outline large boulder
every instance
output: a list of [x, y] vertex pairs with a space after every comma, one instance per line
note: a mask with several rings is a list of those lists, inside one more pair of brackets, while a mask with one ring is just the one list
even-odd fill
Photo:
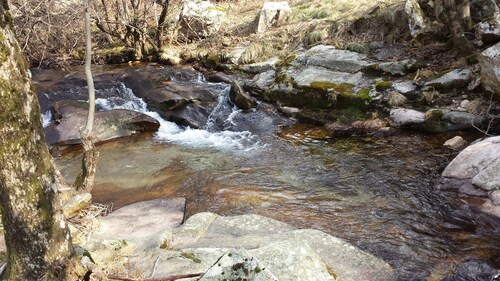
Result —
[[[132, 135], [140, 132], [157, 131], [160, 125], [158, 121], [152, 117], [142, 113], [130, 110], [120, 109], [97, 112], [95, 114], [93, 133], [96, 142], [101, 142], [113, 139]], [[62, 101], [54, 104], [52, 108], [53, 116], [56, 119], [54, 123], [45, 128], [46, 141], [50, 144], [60, 144], [65, 145], [81, 143], [81, 131], [87, 121], [87, 110], [82, 107], [81, 103], [72, 101]]]
[[218, 8], [208, 1], [192, 0], [185, 0], [180, 2], [181, 8], [179, 19], [179, 35], [181, 35], [188, 39], [206, 38], [216, 33], [220, 28], [224, 20], [226, 14], [222, 9]]
[[283, 24], [288, 20], [290, 16], [292, 11], [287, 1], [283, 1], [281, 2], [265, 2], [259, 14], [257, 19], [256, 30], [257, 33], [265, 32], [268, 28], [273, 27], [279, 26]]
[[479, 57], [479, 61], [481, 68], [481, 78], [483, 85], [485, 89], [496, 94], [496, 98], [500, 101], [500, 42], [493, 46], [483, 51]]
[[[179, 226], [182, 216], [183, 201], [179, 199], [163, 199], [133, 204], [118, 210], [102, 220], [100, 229], [92, 234], [88, 243], [85, 247], [98, 265], [115, 267], [106, 269], [123, 275], [132, 272], [142, 272], [150, 278], [164, 278], [168, 276], [191, 274], [195, 276], [202, 276], [200, 280], [219, 280], [242, 277], [251, 280], [396, 280], [394, 272], [387, 263], [353, 246], [342, 240], [317, 230], [298, 230], [287, 224], [268, 218], [257, 215], [246, 215], [225, 217], [210, 213], [200, 213], [192, 216]], [[127, 256], [126, 263], [115, 263]]]
[[471, 181], [476, 186], [487, 191], [490, 191], [496, 189], [500, 189], [500, 136], [495, 137], [491, 137], [471, 145], [465, 149], [446, 167], [442, 174], [445, 177]]
[[500, 136], [495, 137], [490, 137], [471, 145], [462, 151], [445, 169], [442, 174], [442, 177], [449, 178], [473, 185], [479, 188], [489, 195], [493, 206], [485, 206], [486, 211], [500, 216], [500, 200], [498, 200], [498, 192], [500, 189]]
[[190, 77], [186, 81], [175, 79], [171, 79], [174, 81], [162, 81], [161, 83], [155, 82], [155, 75], [144, 71], [137, 71], [129, 73], [122, 78], [125, 84], [132, 89], [134, 93], [137, 97], [141, 98], [147, 103], [149, 108], [159, 113], [162, 118], [182, 126], [188, 126], [194, 128], [202, 128], [207, 122], [210, 110], [214, 107], [218, 99], [218, 95], [224, 86], [223, 85], [205, 84], [195, 81]]

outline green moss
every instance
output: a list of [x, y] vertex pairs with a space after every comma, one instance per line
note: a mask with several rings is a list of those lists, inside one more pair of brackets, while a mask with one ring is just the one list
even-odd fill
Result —
[[369, 52], [369, 48], [366, 45], [354, 42], [350, 42], [352, 43], [347, 43], [345, 47], [348, 50], [359, 53], [366, 54]]
[[193, 253], [188, 253], [182, 252], [181, 255], [183, 257], [191, 260], [196, 263], [201, 263], [201, 260], [196, 257]]
[[391, 87], [392, 87], [393, 83], [389, 81], [380, 81], [376, 83], [375, 88], [377, 91], [381, 92]]
[[352, 95], [353, 91], [353, 85], [349, 83], [340, 83], [340, 84], [328, 82], [312, 82], [309, 87], [313, 89], [320, 90], [333, 90], [338, 93], [343, 94]]
[[366, 87], [356, 92], [356, 96], [361, 99], [370, 102], [372, 100], [371, 96], [369, 94], [371, 90], [371, 88], [370, 87]]

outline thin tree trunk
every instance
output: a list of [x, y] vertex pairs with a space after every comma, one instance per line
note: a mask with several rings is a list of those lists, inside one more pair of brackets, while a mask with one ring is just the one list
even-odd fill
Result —
[[93, 128], [95, 112], [95, 89], [91, 69], [91, 40], [90, 25], [89, 4], [89, 0], [84, 0], [85, 16], [86, 52], [85, 57], [86, 57], [85, 64], [85, 72], [88, 86], [89, 102], [89, 107], [87, 121], [85, 128], [82, 133], [81, 139], [83, 148], [84, 149], [82, 161], [82, 168], [75, 181], [75, 186], [77, 190], [84, 190], [89, 193], [93, 187], [98, 156], [99, 154], [95, 148], [93, 136], [92, 132]]
[[3, 278], [10, 280], [77, 280], [72, 274], [75, 264], [74, 253], [68, 228], [62, 213], [56, 176], [56, 169], [46, 144], [40, 120], [40, 110], [37, 98], [32, 86], [27, 62], [14, 35], [8, 10], [7, 0], [0, 0], [0, 151], [0, 204], [7, 248], [7, 268]]

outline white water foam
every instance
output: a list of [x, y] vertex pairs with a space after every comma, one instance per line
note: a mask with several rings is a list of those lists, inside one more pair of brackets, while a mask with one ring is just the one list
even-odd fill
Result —
[[52, 115], [50, 110], [49, 110], [45, 112], [41, 115], [41, 120], [43, 128], [44, 128], [48, 127], [51, 123], [52, 119]]
[[[122, 82], [118, 86], [124, 97], [116, 97], [109, 99], [96, 99], [96, 105], [102, 109], [106, 110], [117, 109], [125, 109], [134, 110], [148, 115], [159, 121], [160, 127], [153, 138], [158, 142], [174, 143], [194, 147], [213, 148], [223, 150], [239, 150], [248, 151], [260, 147], [259, 139], [254, 135], [247, 131], [240, 132], [228, 131], [213, 132], [203, 129], [183, 128], [172, 122], [165, 120], [156, 112], [149, 111], [146, 103], [142, 99], [135, 96], [131, 89], [127, 88]], [[221, 107], [223, 103], [227, 101], [226, 92], [222, 92], [215, 110]], [[233, 110], [227, 121], [231, 122], [230, 118], [233, 118], [237, 110]]]

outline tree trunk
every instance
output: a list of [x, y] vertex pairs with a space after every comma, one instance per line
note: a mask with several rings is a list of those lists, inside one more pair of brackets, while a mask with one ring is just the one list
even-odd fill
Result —
[[95, 89], [91, 69], [91, 40], [90, 25], [89, 4], [88, 0], [84, 0], [85, 16], [85, 34], [86, 50], [85, 54], [86, 58], [85, 63], [85, 72], [87, 81], [89, 98], [89, 108], [86, 126], [81, 135], [82, 144], [84, 151], [82, 161], [82, 167], [75, 181], [74, 185], [77, 190], [84, 190], [89, 193], [93, 188], [98, 156], [99, 154], [95, 148], [94, 141], [92, 133], [95, 113]]
[[9, 280], [74, 280], [71, 275], [75, 259], [68, 227], [62, 214], [54, 163], [46, 145], [40, 119], [40, 108], [32, 86], [27, 62], [14, 35], [8, 10], [7, 0], [0, 0], [0, 151], [0, 203], [7, 247], [7, 268], [4, 276]]

